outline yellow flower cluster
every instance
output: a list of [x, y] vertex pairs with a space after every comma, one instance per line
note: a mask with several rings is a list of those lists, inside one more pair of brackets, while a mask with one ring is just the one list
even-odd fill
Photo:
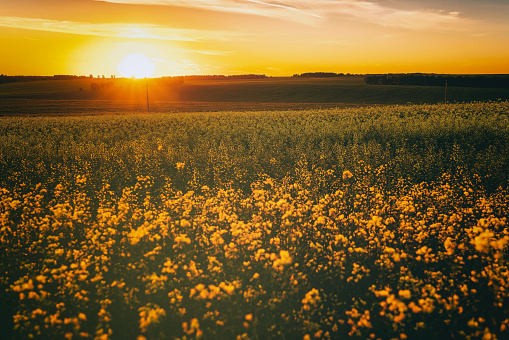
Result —
[[[67, 152], [64, 137], [46, 143], [49, 151], [62, 150], [62, 160], [35, 166], [31, 173], [23, 156], [42, 142], [10, 143], [4, 131], [1, 140], [17, 158], [0, 149], [0, 157], [24, 169], [9, 169], [8, 181], [0, 178], [0, 295], [12, 320], [11, 338], [74, 339], [280, 339], [339, 339], [344, 338], [381, 339], [421, 339], [429, 335], [438, 338], [509, 339], [509, 225], [509, 192], [503, 176], [506, 162], [484, 162], [482, 155], [495, 159], [493, 148], [479, 151], [476, 163], [450, 168], [445, 162], [434, 168], [422, 148], [412, 153], [414, 145], [422, 142], [430, 151], [439, 146], [418, 139], [438, 132], [435, 126], [445, 126], [451, 134], [460, 123], [472, 126], [461, 116], [484, 105], [441, 108], [448, 111], [448, 121], [428, 106], [398, 108], [395, 113], [383, 107], [341, 115], [334, 111], [278, 113], [233, 113], [227, 117], [239, 131], [218, 123], [225, 113], [190, 116], [218, 133], [208, 138], [205, 130], [160, 139], [149, 134], [135, 141], [124, 137], [139, 127], [148, 132], [161, 118], [132, 117], [115, 120], [114, 134], [123, 135], [123, 144], [108, 148], [102, 144], [72, 144], [90, 151]], [[482, 121], [486, 129], [493, 123], [505, 132], [509, 103], [486, 106], [497, 112]], [[460, 165], [469, 152], [451, 144], [450, 161]], [[294, 148], [293, 132], [308, 139]], [[490, 177], [472, 175], [487, 166]], [[263, 137], [255, 133], [244, 138], [259, 123]], [[25, 131], [15, 122], [9, 123], [15, 131]], [[109, 152], [125, 155], [117, 159], [109, 158]], [[208, 139], [204, 150], [197, 136]], [[448, 141], [444, 134], [432, 141]], [[270, 116], [274, 124], [264, 125]], [[281, 134], [287, 127], [292, 133]]]
[[[267, 334], [277, 335], [279, 325], [294, 325], [296, 333], [333, 337], [343, 334], [351, 336], [371, 336], [388, 326], [408, 336], [428, 327], [426, 322], [445, 312], [444, 326], [459, 318], [476, 316], [466, 329], [474, 336], [502, 336], [508, 329], [503, 320], [495, 317], [507, 309], [504, 303], [509, 296], [509, 275], [505, 265], [509, 236], [505, 214], [507, 196], [463, 195], [463, 189], [442, 183], [418, 185], [405, 189], [402, 196], [386, 195], [375, 187], [353, 180], [334, 192], [314, 200], [310, 200], [311, 193], [297, 183], [286, 185], [271, 179], [271, 189], [262, 189], [267, 180], [255, 184], [252, 194], [246, 195], [240, 192], [208, 189], [202, 196], [192, 192], [164, 194], [165, 203], [158, 207], [149, 195], [139, 198], [152, 178], [140, 177], [136, 186], [123, 190], [117, 201], [101, 201], [96, 220], [90, 218], [90, 199], [81, 192], [74, 194], [80, 198], [56, 200], [47, 207], [33, 207], [14, 193], [2, 189], [1, 203], [6, 209], [2, 218], [2, 243], [11, 254], [23, 254], [20, 245], [29, 247], [44, 262], [16, 278], [9, 290], [16, 295], [20, 306], [14, 318], [16, 332], [32, 336], [58, 334], [65, 338], [90, 337], [105, 339], [118, 330], [118, 304], [137, 307], [140, 336], [151, 337], [155, 334], [173, 334], [162, 320], [180, 320], [182, 336], [198, 337], [213, 334], [249, 336], [261, 330], [256, 325], [265, 322]], [[478, 321], [478, 305], [488, 303], [493, 313], [482, 317], [493, 322], [489, 325]], [[457, 193], [463, 198], [462, 206], [451, 212], [447, 201]], [[267, 317], [267, 308], [275, 308], [279, 315]], [[16, 222], [12, 219], [19, 210], [25, 218]], [[326, 315], [326, 323], [315, 318]], [[96, 307], [96, 317], [88, 317]], [[364, 286], [365, 292], [352, 293]], [[27, 262], [29, 253], [19, 259]], [[299, 316], [290, 317], [295, 309]]]

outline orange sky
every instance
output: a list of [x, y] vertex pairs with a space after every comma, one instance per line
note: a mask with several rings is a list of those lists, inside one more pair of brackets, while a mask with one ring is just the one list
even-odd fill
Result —
[[22, 74], [29, 75], [75, 74], [80, 75], [119, 75], [118, 66], [127, 54], [140, 53], [146, 56], [154, 66], [154, 76], [193, 74], [225, 74], [256, 73], [276, 76], [315, 71], [353, 73], [397, 73], [401, 72], [452, 73], [509, 73], [509, 2], [505, 0], [430, 0], [425, 2], [414, 0], [384, 0], [376, 1], [346, 0], [283, 0], [279, 1], [257, 0], [102, 0], [0, 0], [0, 73], [10, 75]]

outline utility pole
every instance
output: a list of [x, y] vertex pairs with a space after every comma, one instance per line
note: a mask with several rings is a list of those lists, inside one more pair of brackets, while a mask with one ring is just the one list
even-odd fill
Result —
[[147, 77], [145, 77], [146, 88], [147, 104], [147, 112], [150, 113], [149, 107], [149, 103], [148, 88]]
[[447, 102], [447, 80], [446, 78], [445, 85], [445, 105]]

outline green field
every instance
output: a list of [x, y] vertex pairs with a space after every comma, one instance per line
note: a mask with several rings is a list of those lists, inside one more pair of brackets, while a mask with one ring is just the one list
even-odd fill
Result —
[[[409, 86], [365, 85], [363, 76], [334, 78], [296, 78], [280, 77], [252, 80], [186, 80], [183, 86], [174, 86], [164, 79], [149, 79], [146, 85], [145, 80], [117, 79], [83, 79], [34, 81], [0, 84], [0, 115], [36, 114], [63, 115], [141, 112], [147, 111], [146, 101], [147, 97], [146, 89], [148, 84], [150, 112], [249, 110], [264, 110], [310, 108], [347, 107], [355, 105], [442, 103], [445, 98], [445, 88], [432, 86]], [[449, 102], [464, 102], [498, 100], [509, 100], [509, 92], [505, 89], [471, 88], [449, 87], [447, 97]], [[90, 87], [93, 82], [99, 84], [111, 82], [113, 86], [95, 91]]]
[[[504, 339], [509, 337], [509, 229], [506, 222], [509, 211], [509, 101], [462, 104], [414, 105], [271, 111], [237, 111], [50, 117], [0, 117], [0, 315], [2, 333], [15, 339], [319, 339], [369, 338], [392, 339]], [[217, 93], [229, 83], [213, 86]]]

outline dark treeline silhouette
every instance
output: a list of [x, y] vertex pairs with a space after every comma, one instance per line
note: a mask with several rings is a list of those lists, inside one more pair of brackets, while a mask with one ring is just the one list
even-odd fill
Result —
[[0, 76], [0, 83], [6, 83], [22, 81], [26, 81], [49, 80], [58, 80], [79, 79], [88, 78], [87, 76], [67, 75], [42, 76], [34, 76], [20, 75], [10, 76], [2, 74]]
[[304, 77], [321, 78], [336, 77], [355, 76], [349, 73], [345, 74], [343, 73], [323, 72], [307, 72], [309, 73], [295, 74], [291, 77]]
[[[175, 76], [162, 77], [160, 78], [173, 85], [183, 85], [185, 79], [190, 80], [219, 80], [226, 79], [224, 80], [239, 79], [263, 79], [268, 77], [264, 74], [241, 74], [237, 75], [197, 75]], [[82, 79], [87, 78], [94, 79], [93, 75], [88, 76], [66, 75], [42, 76], [28, 76], [22, 75], [8, 76], [0, 73], [0, 83], [6, 83], [22, 81], [54, 80]], [[101, 76], [97, 76], [97, 79], [108, 79], [103, 75]], [[115, 75], [111, 75], [109, 79], [116, 79]], [[100, 88], [99, 84], [96, 88]]]
[[185, 79], [194, 80], [211, 80], [232, 79], [263, 79], [268, 77], [264, 74], [242, 74], [238, 75], [188, 75], [184, 76]]
[[53, 75], [55, 76], [51, 77], [52, 79], [56, 80], [60, 80], [77, 79], [88, 78], [87, 76], [67, 75]]
[[478, 75], [465, 75], [465, 76], [425, 74], [388, 74], [384, 75], [367, 75], [364, 80], [367, 85], [405, 85], [428, 86], [445, 86], [446, 82], [448, 86], [459, 87], [497, 88], [509, 88], [509, 75]]

